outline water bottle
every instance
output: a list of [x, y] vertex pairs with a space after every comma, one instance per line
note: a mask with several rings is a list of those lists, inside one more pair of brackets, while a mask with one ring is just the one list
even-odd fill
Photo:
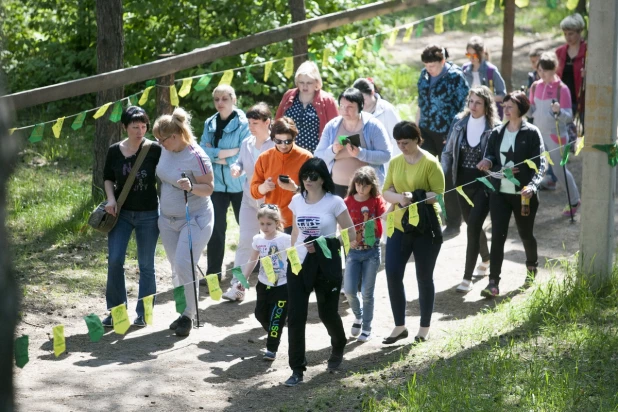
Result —
[[[521, 199], [521, 216], [529, 216], [530, 214], [530, 199], [525, 197], [522, 194]], [[528, 186], [524, 186], [522, 190], [522, 192], [526, 191]]]

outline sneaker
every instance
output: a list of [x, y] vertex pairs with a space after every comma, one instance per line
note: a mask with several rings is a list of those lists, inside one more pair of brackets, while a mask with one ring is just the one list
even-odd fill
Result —
[[498, 285], [496, 285], [494, 280], [490, 280], [486, 288], [481, 291], [481, 296], [488, 298], [492, 298], [495, 297], [499, 295], [499, 290]]
[[111, 328], [113, 327], [113, 319], [111, 315], [110, 315], [103, 319], [102, 323], [104, 327]]
[[245, 296], [245, 288], [239, 283], [234, 283], [226, 292], [222, 294], [222, 298], [226, 300], [242, 302]]
[[527, 272], [526, 277], [524, 284], [525, 289], [526, 288], [531, 287], [535, 280], [536, 276], [538, 272], [538, 268], [534, 267], [535, 268], [527, 268]]
[[267, 350], [266, 351], [263, 356], [263, 360], [270, 361], [274, 361], [276, 358], [276, 352], [272, 352]]
[[147, 326], [147, 322], [146, 324], [145, 320], [144, 316], [137, 316], [134, 321], [133, 324], [134, 326], [141, 327], [145, 327]]
[[370, 340], [371, 340], [371, 332], [369, 331], [363, 331], [357, 339], [358, 341], [362, 342], [366, 342]]
[[169, 325], [169, 329], [172, 330], [176, 330], [179, 322], [182, 317], [182, 315], [181, 315]]
[[489, 268], [489, 261], [485, 262], [481, 262], [476, 268], [473, 273], [473, 277], [478, 278], [487, 276], [487, 272]]
[[457, 285], [456, 292], [462, 293], [466, 293], [472, 290], [473, 286], [472, 282], [473, 281], [464, 279], [458, 287]]
[[563, 216], [570, 217], [571, 217], [572, 214], [574, 216], [577, 212], [581, 205], [581, 201], [577, 201], [579, 202], [574, 206], [569, 207], [568, 203], [563, 210], [562, 213]]
[[358, 319], [356, 319], [352, 326], [351, 331], [352, 338], [353, 337], [357, 337], [360, 335], [361, 331], [362, 324], [362, 320]]
[[332, 352], [330, 357], [328, 360], [327, 365], [327, 369], [329, 370], [333, 370], [338, 368], [341, 364], [343, 360], [343, 352], [339, 353]]
[[182, 315], [178, 321], [177, 326], [175, 330], [175, 334], [178, 336], [188, 336], [190, 333], [193, 326], [193, 321], [189, 317]]
[[289, 387], [293, 387], [303, 382], [303, 377], [302, 373], [294, 372], [291, 377], [287, 379], [284, 383], [284, 385]]

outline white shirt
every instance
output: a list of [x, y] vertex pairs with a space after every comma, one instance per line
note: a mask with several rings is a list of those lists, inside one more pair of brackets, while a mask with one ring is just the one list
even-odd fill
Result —
[[[282, 232], [277, 232], [275, 238], [269, 240], [265, 239], [262, 233], [255, 235], [252, 244], [252, 248], [259, 252], [259, 258], [270, 256], [277, 279], [276, 286], [285, 285], [287, 281], [286, 273], [287, 269], [287, 256], [286, 249], [291, 246], [291, 236]], [[269, 281], [264, 269], [260, 264], [260, 266], [258, 278], [260, 282], [268, 286], [275, 286], [274, 284]]]
[[471, 87], [478, 87], [482, 85], [481, 83], [479, 71], [472, 71], [472, 76], [473, 78]]
[[486, 120], [484, 115], [477, 119], [473, 118], [471, 114], [466, 127], [467, 140], [470, 147], [476, 147], [480, 142], [481, 136], [485, 130]]

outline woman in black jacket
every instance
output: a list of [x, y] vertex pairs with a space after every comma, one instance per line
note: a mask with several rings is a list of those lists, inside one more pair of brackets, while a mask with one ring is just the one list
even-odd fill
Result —
[[[504, 115], [506, 123], [494, 129], [490, 137], [484, 158], [478, 165], [479, 170], [488, 171], [495, 189], [490, 195], [490, 213], [492, 224], [492, 241], [490, 255], [490, 268], [489, 283], [480, 295], [489, 298], [499, 295], [499, 285], [501, 269], [504, 257], [504, 246], [512, 213], [515, 217], [516, 225], [525, 250], [528, 277], [527, 282], [533, 280], [538, 267], [537, 243], [533, 234], [534, 222], [539, 203], [536, 193], [546, 169], [546, 159], [540, 154], [545, 151], [542, 137], [537, 127], [524, 121], [523, 117], [530, 107], [530, 101], [523, 92], [517, 91], [506, 95], [504, 99]], [[527, 215], [522, 215], [522, 201], [526, 198], [529, 202], [529, 211]], [[511, 181], [502, 172], [506, 169], [510, 169], [518, 183]], [[536, 164], [538, 171], [524, 163], [527, 158]]]

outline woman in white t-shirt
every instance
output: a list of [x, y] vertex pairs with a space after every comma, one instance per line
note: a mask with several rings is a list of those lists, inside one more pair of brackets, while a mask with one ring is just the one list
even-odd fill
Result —
[[[341, 364], [346, 343], [346, 338], [341, 318], [338, 312], [339, 296], [343, 276], [341, 267], [340, 246], [339, 240], [335, 236], [338, 224], [343, 228], [348, 228], [350, 239], [355, 235], [352, 220], [343, 199], [333, 194], [335, 186], [325, 162], [317, 157], [306, 161], [299, 170], [300, 184], [300, 193], [293, 197], [289, 207], [293, 214], [293, 226], [291, 240], [297, 250], [302, 267], [297, 275], [293, 273], [289, 264], [287, 278], [289, 303], [288, 304], [289, 364], [294, 374], [285, 382], [285, 386], [294, 386], [303, 381], [303, 374], [306, 369], [305, 346], [305, 333], [309, 296], [315, 290], [319, 315], [331, 338], [332, 351], [328, 363], [328, 369], [335, 369]], [[312, 240], [320, 238], [320, 246]]]

